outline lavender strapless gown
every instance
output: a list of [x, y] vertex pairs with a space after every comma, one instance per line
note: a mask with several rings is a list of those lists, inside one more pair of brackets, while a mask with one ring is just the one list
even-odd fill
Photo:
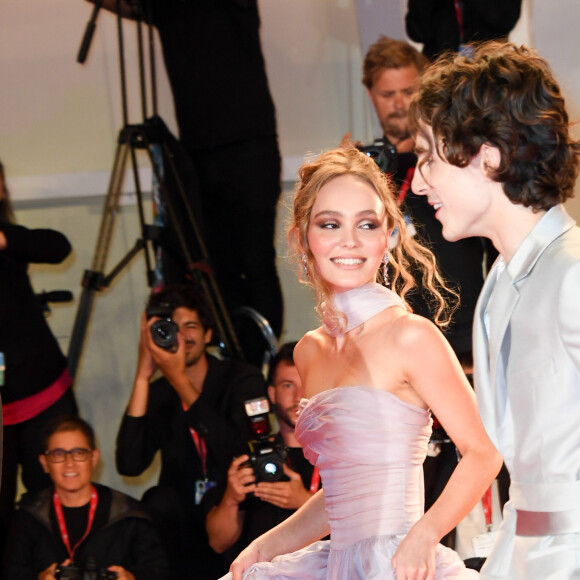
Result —
[[[272, 562], [256, 564], [245, 572], [244, 578], [248, 580], [294, 579], [317, 580], [396, 580], [391, 560], [402, 538], [423, 513], [423, 480], [422, 467], [431, 430], [431, 420], [428, 412], [402, 401], [390, 393], [368, 387], [355, 386], [330, 389], [302, 402], [302, 411], [296, 427], [296, 433], [308, 459], [320, 469], [331, 530], [331, 540], [317, 542], [299, 551], [275, 558]], [[437, 545], [435, 580], [477, 579], [480, 574], [466, 568], [453, 550]]]

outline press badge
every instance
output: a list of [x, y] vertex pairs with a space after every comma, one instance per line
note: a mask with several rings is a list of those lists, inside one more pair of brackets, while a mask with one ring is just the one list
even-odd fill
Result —
[[489, 554], [493, 545], [494, 545], [497, 535], [497, 531], [489, 531], [473, 537], [472, 541], [475, 557], [486, 558]]
[[216, 486], [218, 484], [214, 481], [206, 480], [197, 480], [195, 483], [195, 504], [198, 505], [201, 503], [203, 497], [208, 490]]

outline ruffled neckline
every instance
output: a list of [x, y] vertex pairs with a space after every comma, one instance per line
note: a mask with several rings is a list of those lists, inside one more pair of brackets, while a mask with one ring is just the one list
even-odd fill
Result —
[[343, 320], [327, 317], [323, 317], [323, 328], [328, 335], [335, 337], [344, 334], [361, 325], [384, 310], [393, 306], [398, 306], [405, 308], [404, 302], [395, 292], [377, 283], [371, 282], [359, 287], [340, 293], [335, 293], [332, 298], [335, 308], [346, 316], [346, 325]]

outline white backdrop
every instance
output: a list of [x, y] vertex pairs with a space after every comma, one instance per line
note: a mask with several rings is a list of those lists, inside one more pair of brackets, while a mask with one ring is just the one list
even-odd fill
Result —
[[[0, 155], [7, 168], [12, 193], [17, 202], [17, 219], [28, 227], [52, 227], [64, 232], [73, 243], [74, 253], [63, 265], [31, 268], [36, 289], [71, 288], [78, 299], [82, 271], [90, 266], [118, 132], [122, 125], [115, 16], [104, 12], [99, 15], [96, 34], [85, 66], [76, 62], [77, 51], [93, 6], [82, 0], [1, 0], [0, 11]], [[295, 340], [316, 324], [309, 292], [296, 283], [294, 273], [285, 258], [284, 223], [295, 171], [305, 154], [335, 146], [347, 130], [366, 143], [373, 137], [373, 116], [360, 80], [363, 52], [381, 33], [402, 38], [405, 0], [260, 0], [263, 44], [271, 88], [277, 108], [281, 150], [284, 160], [285, 195], [280, 207], [277, 244], [286, 311], [283, 340]], [[115, 472], [113, 458], [115, 434], [130, 391], [135, 367], [139, 317], [147, 292], [143, 265], [137, 258], [96, 303], [75, 388], [83, 415], [97, 428], [103, 454], [101, 481], [137, 496], [155, 480], [155, 469], [137, 481], [120, 478]], [[580, 5], [577, 0], [524, 0], [524, 14], [511, 38], [535, 45], [550, 61], [566, 93], [573, 118], [580, 117], [580, 76], [577, 41], [580, 27]], [[132, 246], [138, 234], [136, 211], [130, 202], [120, 212], [112, 246], [112, 264]], [[135, 24], [125, 24], [131, 122], [140, 122], [139, 96], [136, 87]], [[66, 353], [77, 303], [55, 307], [49, 320]], [[171, 95], [159, 55], [157, 61], [160, 113], [172, 130], [176, 132]], [[580, 204], [576, 201], [568, 205], [580, 219]]]

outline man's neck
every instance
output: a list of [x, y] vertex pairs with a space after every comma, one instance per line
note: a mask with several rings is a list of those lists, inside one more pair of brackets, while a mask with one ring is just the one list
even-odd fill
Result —
[[295, 433], [295, 429], [284, 422], [280, 421], [280, 433], [284, 442], [285, 447], [293, 448], [302, 447], [296, 438]]
[[209, 366], [209, 362], [206, 354], [204, 353], [195, 364], [186, 367], [186, 373], [191, 385], [201, 394]]
[[505, 197], [504, 208], [499, 213], [499, 217], [495, 224], [495, 232], [488, 235], [506, 263], [510, 261], [525, 239], [541, 219], [546, 212], [542, 211], [535, 212], [527, 208], [520, 204], [514, 204]]
[[92, 489], [92, 485], [89, 485], [79, 490], [71, 491], [60, 489], [55, 489], [61, 504], [65, 507], [71, 507], [71, 508], [84, 506], [90, 502]]
[[409, 135], [402, 137], [403, 138], [391, 136], [385, 134], [384, 137], [388, 142], [396, 148], [397, 153], [408, 153], [413, 151], [414, 147], [414, 142], [413, 138]]

